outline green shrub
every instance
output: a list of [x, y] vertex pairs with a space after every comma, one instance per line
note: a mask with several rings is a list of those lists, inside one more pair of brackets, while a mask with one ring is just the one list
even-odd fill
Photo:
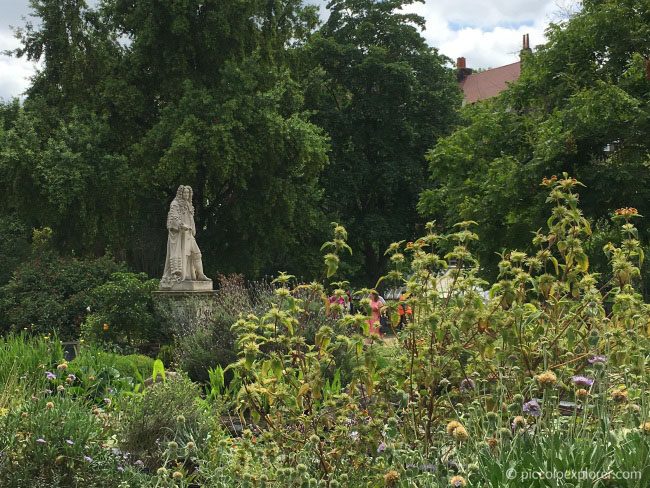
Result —
[[171, 329], [175, 331], [175, 363], [195, 381], [208, 382], [208, 370], [218, 365], [225, 367], [237, 358], [234, 349], [233, 335], [230, 329], [232, 325], [240, 316], [263, 311], [272, 297], [272, 290], [268, 285], [261, 283], [246, 284], [240, 275], [220, 276], [217, 291], [213, 300], [207, 303], [203, 302], [187, 305], [189, 315], [200, 316], [201, 320], [191, 321], [169, 307], [166, 314]]
[[[168, 373], [165, 381], [154, 383], [146, 388], [143, 393], [129, 398], [123, 406], [123, 413], [120, 429], [120, 445], [122, 449], [143, 460], [147, 466], [153, 469], [161, 466], [171, 458], [183, 457], [184, 453], [182, 449], [189, 441], [200, 447], [204, 445], [210, 429], [207, 415], [200, 403], [200, 388], [188, 378], [179, 374]], [[175, 442], [181, 449], [170, 448], [169, 442]]]
[[148, 356], [140, 354], [132, 354], [126, 356], [116, 355], [116, 361], [115, 366], [122, 374], [134, 377], [140, 377], [144, 379], [151, 377], [153, 369], [154, 359]]
[[[480, 237], [471, 230], [475, 222], [459, 222], [448, 234], [438, 234], [434, 223], [427, 223], [425, 235], [414, 241], [393, 243], [386, 252], [392, 268], [383, 280], [387, 286], [406, 287], [415, 319], [394, 337], [383, 341], [369, 332], [366, 314], [343, 315], [335, 326], [322, 325], [311, 341], [301, 323], [305, 314], [327, 298], [327, 287], [320, 283], [292, 286], [293, 278], [280, 273], [275, 299], [266, 312], [240, 318], [233, 326], [238, 360], [229, 367], [241, 379], [228, 404], [243, 418], [249, 418], [261, 428], [258, 445], [241, 444], [244, 452], [235, 462], [265, 472], [266, 466], [249, 461], [261, 452], [281, 452], [275, 460], [278, 480], [300, 462], [313, 479], [308, 486], [346, 479], [347, 486], [422, 486], [522, 486], [521, 480], [505, 485], [503, 476], [512, 465], [535, 472], [545, 468], [607, 471], [645, 469], [650, 433], [650, 411], [647, 397], [650, 308], [637, 291], [644, 255], [633, 220], [639, 216], [635, 208], [623, 208], [614, 212], [620, 238], [603, 244], [611, 273], [593, 274], [585, 247], [593, 231], [578, 207], [580, 183], [566, 175], [544, 179], [552, 209], [547, 231], [535, 231], [532, 241], [538, 250], [531, 255], [515, 250], [502, 253], [497, 282], [491, 286], [479, 277], [480, 266], [473, 253]], [[334, 275], [346, 248], [346, 230], [334, 223], [334, 239], [323, 246], [328, 277]], [[645, 487], [650, 473], [646, 469], [642, 477], [619, 486]], [[230, 467], [234, 474], [256, 479], [263, 474]], [[340, 371], [341, 385], [329, 378], [330, 371]], [[340, 283], [331, 283], [335, 294], [343, 292]], [[502, 463], [490, 463], [483, 454]]]
[[162, 340], [163, 335], [154, 310], [152, 292], [158, 288], [158, 280], [149, 279], [145, 273], [138, 274], [123, 272], [119, 272], [111, 275], [107, 281], [94, 288], [90, 293], [95, 305], [91, 313], [86, 318], [82, 326], [82, 336], [87, 342], [134, 346]]
[[0, 286], [5, 285], [10, 279], [14, 271], [18, 266], [29, 254], [30, 244], [29, 240], [30, 234], [28, 227], [18, 219], [12, 216], [0, 216], [0, 261], [2, 265], [0, 268]]
[[117, 486], [121, 480], [135, 481], [138, 475], [126, 469], [126, 460], [122, 453], [103, 447], [105, 441], [102, 421], [92, 414], [88, 407], [64, 396], [41, 396], [38, 400], [26, 402], [22, 408], [14, 410], [0, 419], [0, 486], [16, 488], [47, 487], [66, 487], [81, 486], [94, 487]]
[[[124, 356], [117, 354], [103, 351], [95, 347], [87, 347], [81, 349], [80, 354], [70, 363], [66, 373], [75, 375], [79, 381], [80, 387], [72, 391], [77, 393], [88, 401], [96, 404], [103, 403], [105, 398], [111, 398], [115, 393], [124, 392], [132, 392], [137, 386], [142, 384], [146, 379], [151, 377], [153, 369], [153, 359], [142, 355], [132, 355]], [[65, 375], [59, 375], [55, 372], [57, 376], [53, 386], [63, 383]]]
[[23, 333], [21, 334], [12, 334], [0, 339], [0, 388], [13, 378], [20, 378], [22, 384], [31, 385], [41, 385], [45, 379], [45, 372], [55, 370], [58, 364], [64, 360], [63, 350], [59, 341], [50, 338], [36, 337], [30, 337]]
[[55, 334], [62, 340], [76, 340], [79, 336], [80, 326], [88, 312], [88, 308], [95, 309], [95, 300], [90, 291], [99, 285], [105, 283], [114, 272], [123, 269], [123, 265], [116, 263], [110, 255], [95, 259], [62, 258], [44, 244], [32, 251], [32, 256], [16, 268], [10, 281], [0, 288], [0, 331], [19, 331], [23, 329], [35, 334]]

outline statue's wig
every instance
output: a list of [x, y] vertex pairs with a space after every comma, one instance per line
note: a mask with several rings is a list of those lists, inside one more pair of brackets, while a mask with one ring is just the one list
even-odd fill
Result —
[[194, 211], [193, 200], [193, 192], [192, 187], [189, 186], [189, 185], [184, 187], [185, 188], [188, 190], [189, 194], [188, 204], [189, 206], [190, 211], [193, 215]]

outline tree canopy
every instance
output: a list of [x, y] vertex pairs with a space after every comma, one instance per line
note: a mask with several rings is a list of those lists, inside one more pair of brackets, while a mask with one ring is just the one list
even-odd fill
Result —
[[[644, 214], [650, 197], [650, 138], [650, 81], [648, 71], [650, 52], [650, 1], [621, 0], [616, 2], [584, 1], [582, 10], [567, 21], [551, 25], [547, 32], [548, 42], [531, 53], [523, 53], [521, 78], [497, 98], [468, 106], [463, 112], [464, 121], [450, 136], [441, 140], [428, 154], [432, 184], [422, 195], [418, 207], [423, 214], [437, 216], [442, 224], [450, 224], [459, 220], [476, 220], [483, 238], [482, 262], [492, 274], [496, 271], [497, 253], [507, 247], [526, 248], [532, 231], [544, 226], [545, 194], [539, 184], [542, 178], [567, 172], [582, 181], [588, 189], [580, 196], [585, 213], [593, 222], [605, 218], [619, 207], [632, 206]], [[647, 223], [640, 228], [646, 234]]]
[[53, 244], [62, 254], [93, 257], [108, 251], [134, 268], [159, 276], [164, 258], [165, 214], [179, 184], [193, 186], [199, 242], [208, 274], [241, 272], [253, 277], [283, 268], [307, 278], [315, 274], [319, 244], [330, 220], [340, 220], [349, 226], [362, 257], [350, 272], [363, 279], [379, 275], [384, 246], [399, 235], [412, 234], [419, 219], [414, 210], [426, 169], [424, 154], [454, 119], [460, 96], [446, 58], [427, 45], [420, 33], [422, 18], [400, 11], [412, 0], [350, 0], [329, 2], [330, 18], [320, 27], [316, 6], [305, 6], [301, 0], [244, 0], [237, 2], [174, 0], [170, 2], [105, 0], [95, 7], [81, 0], [30, 0], [34, 21], [16, 32], [23, 44], [14, 54], [41, 63], [22, 104], [12, 103], [2, 107], [3, 126], [0, 135], [0, 199], [9, 229], [51, 227]]
[[79, 0], [34, 0], [30, 3], [39, 23], [28, 24], [18, 33], [24, 45], [15, 54], [43, 63], [28, 91], [24, 105], [6, 124], [2, 136], [0, 162], [3, 208], [32, 227], [49, 226], [54, 230], [54, 240], [61, 252], [89, 255], [101, 254], [107, 249], [136, 268], [157, 276], [164, 261], [165, 213], [178, 184], [190, 184], [194, 189], [198, 237], [210, 273], [238, 271], [256, 275], [280, 265], [305, 264], [301, 254], [295, 252], [311, 229], [320, 225], [318, 177], [327, 162], [328, 134], [311, 122], [304, 106], [303, 89], [287, 66], [291, 51], [302, 45], [317, 21], [315, 10], [294, 0], [229, 2], [188, 0], [166, 2], [106, 0], [96, 9]]
[[427, 44], [419, 31], [425, 25], [422, 17], [401, 11], [413, 0], [392, 0], [380, 2], [369, 0], [334, 0], [328, 4], [331, 16], [312, 38], [308, 46], [308, 55], [322, 70], [316, 86], [312, 85], [310, 102], [315, 111], [314, 122], [325, 129], [332, 138], [331, 162], [322, 178], [326, 199], [326, 209], [349, 229], [353, 249], [360, 251], [361, 276], [367, 280], [377, 280], [384, 264], [384, 250], [391, 242], [415, 235], [416, 226], [422, 222], [414, 210], [418, 197], [426, 178], [425, 152], [444, 134], [456, 119], [456, 111], [460, 104], [460, 93], [452, 71], [447, 65], [449, 60]]

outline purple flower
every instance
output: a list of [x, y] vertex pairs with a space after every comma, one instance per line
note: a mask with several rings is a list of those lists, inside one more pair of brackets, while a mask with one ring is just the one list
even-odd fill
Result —
[[41, 444], [45, 444], [47, 441], [46, 440], [42, 438], [37, 438], [35, 442]]
[[144, 462], [141, 460], [137, 460], [134, 464], [139, 467], [142, 468], [144, 467]]
[[596, 355], [589, 358], [588, 361], [591, 364], [603, 364], [607, 362], [607, 357], [603, 355]]
[[575, 386], [586, 388], [590, 388], [593, 384], [594, 380], [590, 378], [583, 376], [579, 375], [577, 376], [573, 376], [572, 378], [572, 382], [573, 382]]
[[537, 417], [541, 415], [541, 408], [537, 400], [534, 399], [524, 403], [522, 408], [523, 412], [535, 417]]
[[386, 445], [383, 441], [378, 445], [377, 452], [380, 453], [384, 452], [387, 446]]
[[90, 456], [84, 455], [83, 458], [86, 462], [92, 463], [93, 461], [93, 460]]
[[460, 386], [460, 390], [464, 392], [466, 392], [475, 388], [475, 383], [472, 379], [468, 378], [466, 378], [461, 381]]
[[65, 442], [69, 445], [74, 445], [74, 443], [71, 439], [67, 439]]
[[49, 371], [46, 371], [45, 374], [47, 379], [51, 381], [56, 379], [56, 375], [53, 373]]

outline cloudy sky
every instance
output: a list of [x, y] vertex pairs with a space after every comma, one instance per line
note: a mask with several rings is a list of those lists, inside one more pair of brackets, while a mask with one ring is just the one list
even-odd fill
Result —
[[[523, 34], [530, 34], [531, 47], [544, 42], [544, 30], [550, 21], [555, 20], [568, 8], [576, 4], [578, 0], [427, 0], [424, 4], [418, 3], [408, 8], [426, 18], [426, 29], [423, 33], [430, 45], [438, 47], [441, 52], [453, 59], [462, 56], [466, 57], [468, 67], [485, 68], [501, 66], [517, 61]], [[20, 95], [26, 88], [29, 77], [36, 67], [32, 63], [0, 54], [0, 98], [6, 99]], [[19, 26], [23, 24], [22, 18], [29, 13], [28, 0], [0, 0], [0, 52], [17, 47], [17, 43], [9, 26]], [[327, 0], [307, 0], [307, 3], [325, 4]]]

